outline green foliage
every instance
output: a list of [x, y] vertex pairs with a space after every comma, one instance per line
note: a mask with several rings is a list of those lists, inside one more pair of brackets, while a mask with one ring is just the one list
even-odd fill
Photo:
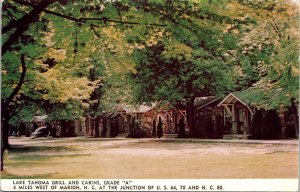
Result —
[[253, 128], [253, 139], [279, 139], [282, 133], [281, 132], [281, 127], [280, 120], [278, 114], [275, 110], [268, 110], [266, 111], [262, 110], [258, 110], [254, 115], [253, 122], [252, 120]]
[[[267, 103], [256, 103], [260, 106], [278, 106], [282, 104], [288, 105], [290, 98], [295, 97], [298, 101], [299, 95], [298, 91], [299, 87], [299, 68], [298, 63], [299, 37], [298, 33], [299, 19], [299, 9], [295, 9], [299, 4], [293, 1], [287, 1], [278, 0], [274, 1], [265, 1], [264, 3], [241, 1], [242, 8], [241, 11], [245, 9], [251, 9], [254, 11], [250, 15], [258, 21], [253, 25], [244, 26], [241, 30], [243, 33], [238, 43], [239, 46], [242, 50], [240, 58], [242, 58], [242, 64], [246, 64], [244, 70], [239, 76], [241, 88], [254, 87], [265, 91], [266, 97], [271, 98]], [[279, 89], [281, 93], [280, 96], [276, 98], [274, 94]]]
[[[79, 117], [87, 113], [93, 116], [100, 116], [112, 103], [129, 102], [150, 102], [156, 100], [166, 100], [174, 102], [184, 99], [191, 100], [196, 97], [213, 95], [222, 96], [233, 90], [242, 90], [253, 87], [264, 90], [269, 101], [262, 103], [256, 102], [257, 105], [266, 106], [277, 105], [281, 103], [287, 104], [291, 97], [298, 99], [299, 75], [298, 57], [299, 43], [298, 29], [299, 21], [296, 2], [279, 0], [273, 1], [176, 1], [90, 1], [84, 0], [73, 3], [55, 2], [45, 8], [59, 14], [43, 12], [29, 24], [28, 28], [11, 44], [9, 49], [2, 57], [2, 103], [6, 101], [15, 89], [21, 74], [20, 55], [25, 54], [27, 69], [25, 80], [20, 90], [10, 103], [9, 111], [13, 118], [10, 122], [16, 122], [20, 119], [29, 119], [30, 115], [46, 113], [53, 119], [71, 119]], [[4, 29], [30, 12], [33, 7], [6, 0], [3, 4], [3, 16], [2, 22]], [[2, 33], [2, 41], [6, 42], [14, 32], [15, 28]], [[279, 89], [282, 94], [275, 98], [272, 94]]]

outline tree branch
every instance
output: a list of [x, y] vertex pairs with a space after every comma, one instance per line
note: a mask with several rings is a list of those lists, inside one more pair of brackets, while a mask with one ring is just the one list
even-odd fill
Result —
[[[138, 25], [155, 26], [166, 26], [168, 25], [160, 24], [154, 24], [156, 23], [148, 24], [144, 24], [139, 22], [127, 21], [111, 19], [106, 17], [96, 18], [77, 18], [69, 16], [59, 13], [45, 9], [43, 9], [44, 12], [50, 14], [67, 19], [69, 20], [78, 22], [82, 23], [86, 23], [86, 21], [100, 21], [116, 23], [127, 24], [134, 25]], [[21, 0], [12, 0], [15, 2], [24, 5], [28, 6], [35, 7], [35, 5], [27, 2], [25, 2]]]
[[37, 6], [35, 6], [33, 10], [28, 13], [18, 20], [9, 24], [3, 28], [3, 32], [8, 31], [14, 28], [16, 28], [15, 32], [11, 34], [7, 41], [3, 44], [2, 49], [2, 55], [4, 55], [9, 49], [14, 42], [18, 40], [18, 39], [28, 28], [31, 23], [35, 21], [34, 20], [38, 18], [39, 14], [48, 6], [52, 3], [56, 1], [57, 0], [46, 0], [48, 1], [44, 1]]
[[281, 40], [281, 38], [282, 36], [277, 26], [276, 25], [276, 24], [271, 21], [270, 22], [270, 23], [273, 28], [275, 32], [278, 36]]
[[161, 15], [166, 18], [170, 20], [172, 23], [177, 24], [195, 33], [196, 34], [198, 34], [197, 31], [190, 27], [181, 23], [176, 21], [175, 19], [168, 15], [162, 12], [157, 10], [148, 4], [147, 3], [147, 7], [151, 8], [149, 9], [156, 13]]
[[20, 58], [22, 69], [21, 75], [18, 83], [16, 87], [7, 99], [3, 104], [2, 109], [6, 110], [8, 107], [10, 103], [19, 92], [24, 82], [25, 77], [27, 69], [25, 61], [25, 56], [23, 53], [20, 57]]

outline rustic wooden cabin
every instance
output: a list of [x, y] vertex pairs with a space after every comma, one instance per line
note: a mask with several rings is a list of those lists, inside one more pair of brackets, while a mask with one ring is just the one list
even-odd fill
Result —
[[[267, 93], [261, 89], [252, 89], [243, 91], [230, 93], [220, 102], [218, 106], [223, 108], [224, 118], [224, 138], [232, 137], [262, 139], [294, 138], [298, 136], [299, 123], [298, 114], [298, 109], [296, 106], [295, 99], [291, 98], [290, 107], [287, 103], [277, 106], [278, 102], [271, 103], [270, 101], [275, 98], [276, 99], [282, 95], [280, 90], [271, 90], [273, 94]], [[260, 108], [256, 107], [257, 103]]]
[[113, 113], [112, 118], [116, 118], [119, 126], [119, 132], [120, 134], [127, 133], [128, 133], [129, 130], [127, 128], [127, 123], [128, 125], [127, 119], [127, 115], [126, 117], [127, 112], [124, 107], [124, 104], [118, 104], [115, 109], [114, 111], [114, 115]]
[[163, 102], [155, 102], [148, 106], [149, 105], [140, 105], [136, 107], [133, 107], [128, 105], [124, 107], [127, 113], [127, 128], [129, 131], [130, 123], [132, 122], [132, 118], [133, 118], [137, 119], [140, 123], [140, 127], [147, 133], [147, 137], [152, 135], [153, 123], [155, 119], [156, 125], [157, 125], [159, 118], [161, 118], [163, 126], [162, 126], [164, 136], [169, 135], [178, 134], [179, 126], [179, 122], [180, 118], [186, 119], [185, 116], [185, 110], [180, 109], [180, 110], [176, 109], [176, 107], [169, 102], [165, 101], [161, 101]]
[[223, 110], [220, 106], [219, 108], [218, 105], [220, 101], [221, 100], [217, 98], [212, 96], [210, 97], [198, 97], [195, 102], [196, 109], [195, 118], [195, 124], [197, 132], [198, 137], [201, 138], [222, 138], [223, 134]]
[[127, 105], [123, 107], [126, 112], [127, 116], [126, 120], [127, 124], [127, 129], [129, 132], [131, 125], [133, 117], [134, 119], [139, 121], [139, 125], [142, 130], [146, 132], [147, 136], [149, 136], [149, 138], [152, 134], [152, 127], [153, 121], [155, 118], [157, 114], [156, 110], [154, 109], [156, 105], [156, 103], [152, 103], [151, 105], [145, 105], [147, 104], [136, 106]]
[[[83, 129], [81, 123], [76, 122], [80, 120], [59, 120], [52, 123], [52, 129], [56, 130], [54, 131], [53, 132], [54, 136], [61, 137], [73, 137], [78, 136], [77, 133], [79, 133], [79, 129], [81, 133]], [[76, 127], [77, 124], [77, 126], [79, 125], [81, 127]]]
[[180, 119], [183, 119], [184, 123], [185, 131], [185, 135], [189, 135], [189, 129], [188, 125], [187, 120], [186, 108], [185, 108], [184, 104], [180, 103], [176, 103], [175, 105], [174, 103], [174, 108], [173, 113], [174, 121], [175, 133], [178, 134], [179, 134]]
[[88, 115], [86, 116], [85, 117], [85, 134], [83, 135], [87, 136], [91, 136], [89, 137], [95, 136], [95, 118], [91, 117], [93, 116]]
[[155, 114], [152, 120], [152, 123], [155, 119], [156, 125], [161, 117], [162, 123], [163, 134], [175, 134], [174, 121], [173, 113], [174, 109], [174, 105], [173, 107], [169, 102], [165, 101], [163, 101], [156, 104], [154, 108]]
[[[118, 134], [128, 133], [127, 124], [127, 115], [126, 117], [127, 112], [125, 109], [124, 104], [114, 104], [100, 116], [96, 117], [91, 117], [93, 116], [87, 115], [85, 118], [85, 126], [86, 128], [85, 135], [90, 137], [94, 137], [95, 135], [96, 128], [98, 127], [98, 131], [100, 136], [105, 137], [109, 137], [110, 127], [111, 122], [113, 121], [118, 123]], [[102, 135], [104, 127], [105, 127], [106, 131], [105, 130], [106, 134], [104, 135], [105, 134]]]
[[[195, 112], [195, 120], [196, 134], [198, 138], [220, 138], [222, 134], [222, 129], [223, 127], [219, 125], [221, 124], [222, 126], [222, 109], [218, 107], [217, 106], [220, 100], [217, 98], [213, 96], [208, 96], [210, 97], [199, 97], [195, 98], [195, 104], [194, 102]], [[185, 135], [188, 136], [189, 134], [189, 128], [187, 122], [186, 115], [185, 100], [184, 100], [180, 102], [182, 103], [178, 103], [174, 106], [176, 107], [173, 112], [174, 119], [175, 133], [179, 133], [179, 122], [181, 118], [184, 120], [185, 130]]]
[[43, 115], [39, 116], [34, 116], [28, 124], [28, 128], [30, 132], [30, 135], [33, 131], [33, 125], [39, 127], [46, 126], [46, 122], [48, 122], [51, 124], [52, 128], [51, 132], [52, 136], [57, 137], [72, 137], [82, 135], [84, 135], [84, 126], [82, 122], [83, 121], [79, 119], [69, 120], [64, 120], [64, 119], [53, 121], [49, 121], [47, 115]]
[[223, 111], [223, 116], [224, 120], [223, 121], [224, 129], [223, 134], [224, 134], [223, 138], [227, 138], [226, 135], [240, 135], [241, 138], [247, 138], [252, 135], [251, 124], [252, 116], [253, 116], [255, 108], [248, 103], [246, 98], [244, 98], [245, 94], [244, 92], [232, 92], [223, 99], [218, 105], [218, 107], [222, 107]]

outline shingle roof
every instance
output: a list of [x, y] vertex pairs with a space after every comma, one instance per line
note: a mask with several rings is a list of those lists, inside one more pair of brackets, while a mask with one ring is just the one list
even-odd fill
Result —
[[147, 112], [151, 110], [156, 106], [157, 106], [157, 103], [152, 103], [151, 106], [144, 104], [137, 106], [127, 105], [123, 106], [124, 110], [128, 113], [143, 113]]
[[[280, 89], [275, 89], [269, 90], [271, 89], [266, 90], [262, 89], [249, 89], [243, 91], [233, 92], [231, 93], [222, 100], [219, 105], [228, 103], [236, 102], [234, 101], [238, 100], [245, 105], [250, 106], [254, 106], [263, 108], [268, 109], [275, 108], [279, 108], [278, 103], [281, 103], [282, 100], [284, 100], [283, 97], [288, 97], [282, 93]], [[232, 98], [235, 97], [235, 99]]]
[[195, 104], [193, 105], [197, 108], [200, 108], [205, 106], [213, 102], [218, 100], [220, 98], [218, 98], [214, 96], [209, 96], [207, 97], [197, 97], [195, 100]]

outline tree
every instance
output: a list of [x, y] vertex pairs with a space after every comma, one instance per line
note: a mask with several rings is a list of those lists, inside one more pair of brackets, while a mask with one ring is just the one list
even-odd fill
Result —
[[178, 137], [183, 138], [185, 137], [185, 132], [184, 119], [182, 118], [180, 118], [179, 123], [179, 132]]
[[[247, 68], [236, 70], [239, 71], [239, 79], [243, 79], [244, 83], [246, 77], [254, 76], [245, 88], [252, 87], [256, 89], [263, 89], [265, 97], [269, 98], [267, 102], [256, 100], [255, 105], [270, 109], [279, 108], [277, 107], [283, 103], [286, 107], [290, 105], [290, 98], [299, 98], [298, 94], [299, 84], [299, 68], [298, 63], [299, 37], [298, 33], [299, 19], [299, 9], [297, 9], [299, 3], [295, 1], [287, 1], [278, 0], [274, 1], [264, 1], [264, 3], [259, 3], [256, 1], [249, 2], [245, 1], [240, 1], [240, 8], [239, 12], [245, 12], [251, 9], [253, 11], [247, 15], [250, 16], [256, 20], [256, 22], [250, 25], [244, 26], [239, 29], [241, 35], [240, 36], [238, 44], [239, 48], [241, 49], [237, 55], [238, 61], [243, 65], [247, 65]], [[277, 90], [281, 94], [274, 94]], [[239, 85], [242, 87], [243, 83]]]
[[[111, 53], [111, 58], [115, 57], [109, 46], [111, 46], [108, 42], [96, 43], [95, 38], [99, 40], [99, 36], [97, 36], [95, 30], [91, 30], [91, 26], [99, 28], [103, 26], [105, 28], [107, 22], [119, 22], [116, 20], [110, 20], [107, 18], [102, 17], [97, 21], [105, 21], [104, 25], [100, 26], [93, 24], [86, 19], [77, 19], [79, 11], [88, 12], [95, 16], [95, 5], [80, 3], [75, 9], [72, 4], [65, 1], [45, 0], [47, 1], [31, 1], [15, 0], [3, 2], [3, 24], [2, 67], [3, 80], [2, 89], [1, 106], [2, 116], [1, 121], [3, 134], [1, 134], [2, 138], [1, 148], [2, 152], [9, 147], [8, 138], [8, 123], [12, 124], [25, 117], [33, 116], [38, 113], [48, 113], [50, 119], [55, 120], [63, 119], [67, 120], [76, 118], [81, 116], [89, 106], [88, 100], [92, 92], [99, 87], [99, 79], [94, 81], [87, 78], [88, 69], [93, 65], [90, 61], [93, 56], [90, 51], [90, 49], [94, 54], [100, 47]], [[93, 11], [86, 11], [90, 9], [91, 7]], [[115, 8], [110, 6], [110, 10]], [[67, 26], [69, 30], [64, 30]], [[92, 33], [94, 38], [90, 38]], [[19, 73], [19, 67], [22, 71]]]
[[[2, 49], [3, 61], [7, 61], [5, 67], [14, 66], [9, 57], [15, 53], [19, 53], [21, 49], [31, 51], [33, 47], [37, 50], [47, 49], [46, 53], [42, 56], [34, 59], [37, 67], [40, 71], [48, 73], [53, 73], [61, 71], [68, 72], [62, 79], [62, 82], [71, 81], [69, 77], [79, 78], [83, 81], [91, 67], [98, 68], [91, 61], [108, 61], [105, 66], [107, 70], [106, 77], [114, 70], [125, 70], [132, 68], [132, 64], [127, 61], [127, 52], [125, 52], [126, 43], [120, 43], [128, 25], [155, 25], [159, 26], [161, 24], [141, 23], [136, 20], [131, 21], [126, 18], [134, 12], [140, 12], [134, 8], [132, 8], [125, 2], [113, 2], [101, 1], [97, 4], [89, 1], [83, 1], [77, 2], [75, 7], [71, 2], [63, 0], [30, 1], [16, 0], [11, 1], [5, 1], [3, 4], [3, 30], [2, 39], [4, 43]], [[45, 90], [44, 93], [40, 93], [32, 99], [33, 94], [23, 94], [26, 100], [31, 99], [33, 104], [42, 101], [45, 105], [50, 106], [50, 110], [55, 112], [54, 119], [63, 114], [69, 118], [80, 115], [80, 113], [71, 115], [59, 110], [60, 108], [73, 105], [75, 101], [76, 106], [82, 106], [78, 110], [88, 108], [87, 103], [81, 101], [86, 99], [81, 97], [80, 101], [73, 98], [68, 100], [66, 96], [58, 99], [54, 102], [47, 98]], [[8, 96], [6, 101], [2, 100], [2, 107], [15, 102], [23, 102], [24, 98], [17, 97], [20, 90], [19, 85], [12, 96]], [[24, 48], [24, 44], [28, 44], [33, 42], [36, 43], [28, 49]], [[98, 76], [96, 82], [94, 82], [93, 89], [100, 85], [94, 86], [99, 81]], [[34, 83], [30, 88], [36, 88], [38, 83]], [[10, 106], [10, 114], [14, 114], [16, 110], [12, 110]], [[27, 106], [31, 106], [28, 101], [23, 103]], [[54, 97], [60, 94], [52, 92]], [[6, 116], [5, 120], [4, 124], [9, 121]], [[42, 84], [47, 81], [45, 80], [38, 82]], [[12, 72], [6, 74], [14, 76]], [[55, 58], [56, 55], [64, 58]], [[114, 19], [116, 15], [120, 20]], [[63, 105], [59, 101], [63, 99]], [[52, 104], [57, 104], [57, 108]], [[51, 85], [53, 88], [57, 85]], [[43, 92], [40, 88], [38, 91]], [[64, 101], [71, 102], [68, 104]]]
[[[232, 66], [225, 63], [223, 55], [228, 48], [227, 42], [218, 40], [228, 38], [229, 34], [223, 34], [220, 28], [212, 26], [212, 22], [216, 22], [214, 17], [207, 16], [204, 21], [198, 13], [200, 8], [200, 4], [193, 8], [192, 4], [185, 3], [181, 4], [177, 2], [175, 3], [170, 3], [170, 7], [164, 8], [158, 6], [152, 9], [158, 10], [163, 13], [162, 9], [167, 9], [174, 16], [168, 15], [164, 17], [168, 17], [172, 24], [167, 28], [163, 30], [159, 30], [146, 40], [138, 39], [135, 41], [145, 46], [145, 49], [135, 50], [134, 57], [135, 57], [137, 73], [132, 75], [135, 84], [134, 89], [135, 99], [139, 102], [150, 102], [156, 100], [166, 100], [172, 103], [179, 103], [185, 106], [187, 111], [187, 120], [191, 137], [198, 137], [195, 130], [194, 113], [194, 102], [196, 97], [214, 95], [221, 95], [231, 90], [234, 86], [230, 71]], [[173, 21], [170, 17], [180, 18], [179, 21]], [[217, 18], [221, 20], [226, 19], [226, 17]], [[211, 14], [209, 11], [204, 14]], [[188, 12], [188, 15], [182, 14]]]
[[101, 133], [101, 137], [106, 137], [107, 129], [107, 120], [104, 116], [103, 118], [103, 127]]
[[157, 135], [156, 127], [157, 125], [156, 126], [156, 121], [154, 118], [152, 125], [152, 137], [154, 137], [154, 139]]
[[113, 119], [110, 119], [110, 132], [109, 133], [110, 137], [115, 137], [115, 132], [114, 134], [115, 130], [115, 123]]
[[252, 122], [252, 135], [254, 139], [261, 139], [262, 137], [262, 130], [263, 114], [263, 110], [261, 109], [259, 110], [257, 110], [254, 114]]
[[299, 69], [297, 61], [298, 48], [297, 17], [298, 13], [294, 3], [278, 0], [274, 3], [270, 1], [216, 1], [114, 1], [101, 0], [97, 2], [86, 0], [74, 2], [63, 0], [48, 0], [44, 1], [26, 0], [3, 1], [2, 56], [2, 114], [1, 123], [3, 128], [2, 151], [9, 146], [8, 141], [7, 127], [21, 119], [37, 114], [47, 113], [52, 120], [64, 119], [68, 120], [83, 116], [86, 112], [94, 117], [100, 117], [110, 104], [133, 100], [136, 103], [165, 100], [183, 105], [187, 108], [187, 122], [192, 138], [197, 136], [194, 124], [194, 101], [197, 96], [222, 95], [234, 90], [252, 87], [267, 87], [268, 94], [272, 96], [273, 90], [279, 89], [283, 91], [282, 97], [274, 97], [274, 103], [289, 101], [288, 96], [298, 99]]
[[258, 110], [254, 115], [254, 117], [252, 121], [253, 125], [253, 138], [256, 139], [279, 139], [281, 136], [281, 125], [279, 117], [277, 112], [273, 109], [269, 110]]
[[115, 137], [117, 136], [119, 132], [119, 128], [118, 119], [116, 118], [112, 119], [111, 118], [110, 129], [110, 137]]
[[160, 138], [163, 136], [162, 121], [160, 116], [159, 119], [157, 126], [157, 137]]
[[[268, 1], [263, 3], [258, 2], [240, 1], [218, 2], [218, 6], [213, 2], [202, 1], [197, 3], [183, 2], [168, 2], [167, 6], [157, 3], [147, 5], [149, 11], [160, 15], [162, 20], [169, 24], [167, 28], [148, 30], [143, 38], [131, 36], [129, 40], [146, 48], [142, 49], [135, 49], [133, 54], [136, 64], [136, 73], [132, 74], [134, 85], [133, 90], [134, 98], [138, 103], [160, 100], [167, 100], [173, 103], [178, 103], [187, 109], [187, 124], [190, 130], [190, 137], [197, 137], [194, 119], [194, 101], [196, 97], [213, 95], [222, 96], [232, 91], [253, 88], [260, 88], [272, 86], [266, 90], [267, 97], [273, 97], [278, 107], [278, 102], [289, 101], [290, 95], [297, 96], [298, 84], [298, 68], [295, 61], [297, 57], [296, 51], [298, 48], [291, 42], [298, 42], [296, 33], [286, 33], [297, 23], [294, 3], [281, 1], [275, 3]], [[280, 58], [287, 58], [278, 65], [274, 63], [274, 56], [281, 54]], [[286, 94], [281, 96], [274, 95], [275, 89], [285, 89]], [[273, 106], [273, 100], [268, 101], [267, 106]], [[293, 18], [289, 21], [288, 14], [292, 14]], [[291, 27], [285, 28], [290, 21]], [[288, 37], [283, 41], [282, 36]], [[251, 12], [245, 16], [244, 12]], [[293, 39], [287, 43], [288, 38]], [[287, 22], [280, 23], [283, 19]], [[265, 16], [272, 20], [267, 20]], [[282, 63], [290, 63], [288, 65]]]

